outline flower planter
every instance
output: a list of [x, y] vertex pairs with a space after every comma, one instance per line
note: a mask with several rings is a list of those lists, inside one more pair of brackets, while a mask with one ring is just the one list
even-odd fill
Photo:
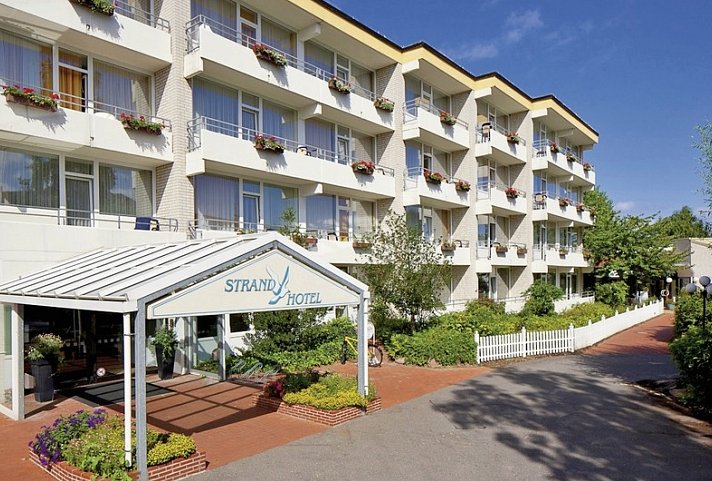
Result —
[[559, 250], [559, 254], [560, 256], [564, 256], [568, 255], [569, 251], [570, 250], [566, 249], [563, 248]]
[[456, 245], [454, 244], [443, 244], [440, 246], [441, 252], [446, 253], [451, 253], [455, 251], [456, 249]]
[[146, 120], [145, 116], [142, 115], [137, 118], [130, 114], [122, 113], [119, 118], [123, 125], [124, 129], [131, 131], [143, 132], [144, 133], [156, 135], [161, 135], [164, 125], [159, 122], [153, 122]]
[[499, 246], [495, 246], [495, 252], [498, 254], [503, 254], [508, 252], [508, 248], [507, 246], [497, 245]]
[[559, 147], [555, 144], [550, 144], [550, 151], [552, 154], [556, 154], [560, 152], [560, 151]]
[[562, 207], [566, 207], [570, 205], [570, 201], [568, 199], [564, 199], [562, 198], [560, 199], [559, 200], [559, 206]]
[[445, 112], [441, 112], [440, 115], [440, 121], [444, 124], [449, 126], [453, 126], [457, 123], [457, 119], [449, 113]]
[[353, 241], [351, 246], [355, 249], [367, 249], [371, 248], [372, 244], [371, 242], [363, 241]]
[[516, 253], [517, 251], [517, 255], [525, 255], [527, 252], [527, 248], [525, 247], [518, 247]]
[[265, 151], [281, 154], [284, 152], [284, 146], [280, 143], [273, 137], [266, 137], [258, 134], [254, 141], [254, 145], [255, 149]]
[[350, 83], [344, 80], [334, 77], [332, 77], [328, 82], [329, 88], [343, 94], [349, 94], [352, 92], [353, 88]]
[[253, 402], [256, 407], [301, 419], [330, 426], [334, 426], [342, 424], [361, 416], [377, 411], [381, 409], [381, 398], [378, 397], [369, 403], [366, 408], [351, 406], [335, 410], [326, 410], [304, 405], [291, 405], [284, 402], [279, 398], [267, 396], [263, 393], [255, 393], [253, 396]]
[[13, 93], [5, 93], [4, 95], [8, 103], [13, 103], [23, 105], [48, 111], [55, 112], [59, 109], [56, 101], [48, 103], [37, 103], [29, 98], [12, 94]]
[[374, 106], [379, 109], [388, 112], [393, 112], [395, 104], [394, 102], [386, 98], [382, 97], [378, 97], [374, 102]]
[[589, 172], [593, 170], [593, 166], [589, 163], [584, 163], [583, 165], [583, 169], [585, 172]]
[[113, 16], [115, 8], [113, 0], [70, 0], [70, 2], [83, 6], [90, 9], [95, 12], [103, 14], [109, 16]]
[[568, 153], [566, 156], [566, 160], [569, 162], [575, 162], [577, 160], [575, 156], [572, 154]]
[[54, 387], [52, 375], [53, 371], [51, 363], [46, 359], [39, 359], [41, 360], [31, 361], [31, 371], [35, 381], [34, 396], [35, 401], [42, 402], [48, 402], [53, 400], [54, 394]]
[[582, 204], [578, 204], [576, 207], [577, 212], [579, 213], [583, 213], [585, 210], [585, 206]]
[[124, 124], [124, 129], [128, 131], [133, 131], [138, 132], [155, 135], [161, 135], [162, 131], [157, 129], [146, 126], [136, 127], [129, 126], [131, 125]]
[[433, 184], [438, 185], [444, 180], [444, 176], [438, 172], [435, 172], [428, 169], [424, 169], [423, 174], [426, 182]]
[[158, 371], [158, 375], [161, 380], [172, 379], [174, 374], [175, 348], [172, 352], [170, 356], [164, 357], [163, 352], [163, 347], [160, 345], [156, 345], [155, 347]]
[[304, 241], [305, 245], [309, 247], [309, 246], [313, 246], [317, 244], [318, 242], [318, 238], [314, 237], [307, 237]]
[[507, 142], [514, 144], [519, 144], [520, 142], [520, 140], [519, 136], [515, 133], [508, 133], [507, 135], [506, 133]]
[[455, 187], [457, 191], [468, 192], [471, 190], [471, 185], [469, 182], [460, 180], [456, 182]]
[[253, 45], [252, 49], [258, 59], [266, 61], [271, 63], [279, 67], [285, 67], [288, 63], [287, 59], [284, 54], [267, 46], [263, 44], [257, 44]]
[[368, 161], [359, 161], [351, 164], [352, 170], [357, 173], [364, 175], [373, 175], [375, 168], [375, 163]]

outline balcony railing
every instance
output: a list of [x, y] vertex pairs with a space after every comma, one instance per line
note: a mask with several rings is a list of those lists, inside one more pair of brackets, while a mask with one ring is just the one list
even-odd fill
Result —
[[[271, 231], [279, 231], [286, 227], [282, 223], [274, 224], [269, 224], [220, 219], [218, 218], [201, 217], [201, 218], [189, 221], [188, 231], [191, 238], [196, 239], [200, 230], [235, 233], [240, 234], [250, 234]], [[315, 228], [301, 226], [296, 228], [299, 233], [311, 237], [322, 240], [343, 241], [341, 242], [360, 240], [373, 233], [373, 224], [366, 224], [353, 226], [349, 231], [343, 232], [333, 226], [324, 226]], [[294, 226], [288, 229], [292, 231], [296, 229]]]
[[[514, 133], [514, 131], [505, 129], [505, 128], [497, 124], [491, 124], [489, 133], [482, 125], [477, 128], [477, 143], [485, 143], [490, 142], [491, 138], [491, 129], [505, 136], [511, 133]], [[526, 140], [519, 136], [518, 137], [518, 143], [522, 145], [522, 146], [526, 146]]]
[[477, 258], [487, 259], [491, 259], [492, 255], [492, 247], [502, 249], [502, 254], [510, 251], [515, 252], [519, 255], [524, 255], [528, 253], [527, 246], [525, 243], [521, 243], [506, 241], [500, 241], [478, 240], [477, 243]]
[[412, 167], [404, 170], [404, 189], [414, 188], [417, 187], [417, 178], [420, 176], [424, 176], [424, 170], [430, 170], [431, 172], [440, 174], [443, 178], [442, 182], [445, 183], [457, 184], [459, 182], [465, 182], [470, 183], [468, 181], [451, 176], [448, 175], [436, 170], [423, 168], [424, 167]]
[[[539, 139], [533, 142], [534, 155], [539, 156], [544, 156], [550, 149], [550, 145], [554, 142], [547, 139]], [[559, 146], [559, 153], [566, 158], [576, 162], [582, 164], [584, 163], [582, 157], [575, 151], [567, 147], [567, 148]]]
[[[199, 36], [198, 31], [201, 26], [205, 26], [209, 27], [211, 31], [227, 39], [251, 49], [256, 44], [262, 44], [278, 52], [285, 57], [288, 66], [295, 68], [314, 77], [328, 82], [332, 78], [336, 76], [335, 72], [325, 70], [315, 65], [282, 50], [240, 32], [234, 28], [220, 23], [205, 16], [200, 15], [190, 20], [186, 25], [186, 32], [188, 40], [187, 53], [191, 53], [200, 47]], [[353, 93], [369, 100], [374, 101], [376, 97], [375, 93], [361, 86], [357, 85], [353, 79], [349, 79]]]
[[139, 22], [165, 31], [170, 33], [170, 22], [167, 20], [148, 12], [146, 12], [129, 4], [126, 0], [114, 0], [115, 13], [130, 18]]
[[[549, 194], [545, 192], [539, 192], [534, 194], [533, 199], [533, 210], [545, 210], [547, 207], [547, 199], [549, 196]], [[561, 203], [566, 203], [566, 206], [573, 206], [575, 207], [582, 203], [580, 200], [574, 197], [568, 197], [561, 195], [555, 195], [555, 194], [550, 197], [559, 200], [561, 207], [566, 207]]]
[[[447, 114], [451, 115], [451, 113], [440, 109], [430, 102], [424, 102], [420, 99], [415, 99], [404, 103], [404, 123], [418, 119], [418, 113], [420, 109], [427, 111], [437, 116], [443, 114]], [[456, 124], [468, 129], [468, 123], [459, 119], [455, 119]]]
[[[238, 125], [206, 117], [196, 117], [188, 122], [188, 139], [190, 152], [201, 147], [201, 130], [206, 130], [254, 142], [255, 138], [259, 135], [264, 135], [275, 140], [283, 145], [285, 150], [289, 150], [331, 162], [347, 165], [363, 160], [372, 160], [342, 154], [334, 151], [301, 143], [295, 140], [284, 138], [242, 127]], [[394, 173], [392, 168], [376, 165], [376, 170], [385, 175], [393, 177]]]
[[[494, 181], [486, 180], [482, 180], [477, 183], [477, 193], [478, 199], [482, 199], [491, 198], [491, 190], [498, 190], [504, 192], [506, 196], [506, 191], [511, 187]], [[527, 193], [523, 190], [518, 188], [514, 188], [517, 192], [517, 197], [526, 198]]]
[[559, 257], [572, 253], [579, 253], [583, 251], [583, 246], [580, 244], [569, 244], [571, 245], [555, 243], [556, 244], [533, 244], [532, 249], [532, 260], [546, 260], [547, 255], [552, 254], [548, 251], [556, 251], [556, 256]]
[[[15, 204], [2, 204], [0, 211], [0, 216], [15, 215], [40, 219], [56, 219], [56, 225], [88, 227], [147, 230], [177, 232], [179, 227], [178, 219], [150, 216], [133, 216], [129, 215], [100, 213], [78, 209], [40, 207]], [[8, 208], [15, 208], [19, 210], [13, 210]], [[142, 226], [149, 226], [143, 229]]]

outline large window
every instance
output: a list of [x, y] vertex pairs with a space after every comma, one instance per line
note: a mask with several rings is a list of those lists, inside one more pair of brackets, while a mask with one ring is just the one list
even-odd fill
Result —
[[117, 114], [122, 112], [146, 114], [152, 112], [150, 94], [150, 84], [148, 76], [97, 61], [94, 61], [94, 98], [97, 109]]
[[11, 84], [19, 84], [23, 86], [52, 90], [52, 50], [51, 46], [28, 40], [10, 33], [0, 30], [0, 84], [4, 85]]
[[234, 127], [239, 124], [238, 116], [239, 108], [239, 94], [237, 90], [198, 78], [194, 78], [192, 83], [193, 111], [194, 117], [205, 117], [211, 119], [219, 120], [219, 122], [208, 122], [206, 126], [208, 129], [220, 133], [236, 136], [237, 134]]
[[332, 195], [315, 195], [307, 197], [306, 201], [307, 217], [306, 222], [308, 231], [325, 231], [325, 233], [336, 233], [335, 225], [336, 211], [336, 198]]
[[57, 156], [38, 154], [12, 149], [0, 148], [0, 203], [23, 206], [51, 208], [59, 208], [59, 160]]
[[99, 200], [100, 214], [113, 214], [133, 216], [151, 216], [153, 211], [152, 204], [152, 171], [134, 169], [126, 167], [100, 165], [99, 170]]
[[195, 212], [199, 227], [214, 230], [237, 230], [239, 226], [239, 183], [238, 179], [208, 175], [194, 176], [194, 188]]
[[276, 230], [283, 225], [282, 215], [286, 210], [291, 208], [295, 215], [298, 215], [298, 191], [294, 188], [275, 186], [277, 185], [264, 184], [263, 190], [264, 206], [264, 214], [265, 228], [268, 230]]

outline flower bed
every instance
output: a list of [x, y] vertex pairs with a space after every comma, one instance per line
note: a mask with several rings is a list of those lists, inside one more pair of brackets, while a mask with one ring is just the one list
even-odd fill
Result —
[[38, 93], [32, 88], [26, 87], [22, 87], [19, 85], [14, 85], [12, 86], [2, 86], [3, 90], [1, 94], [5, 96], [7, 102], [20, 104], [35, 107], [54, 112], [56, 112], [58, 107], [59, 94], [53, 93], [49, 96], [45, 96]]
[[291, 405], [276, 397], [271, 397], [265, 394], [255, 393], [252, 398], [255, 406], [268, 410], [291, 416], [297, 418], [330, 426], [337, 426], [361, 416], [380, 410], [382, 406], [380, 397], [377, 397], [368, 403], [365, 408], [353, 406], [344, 407], [336, 410], [331, 410], [321, 409], [311, 406], [301, 405], [297, 404]]

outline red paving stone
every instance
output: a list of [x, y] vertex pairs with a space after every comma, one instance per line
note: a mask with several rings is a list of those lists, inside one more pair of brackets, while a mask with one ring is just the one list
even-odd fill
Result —
[[[190, 434], [194, 437], [199, 449], [206, 451], [210, 469], [235, 461], [324, 430], [325, 426], [253, 407], [251, 396], [259, 389], [230, 383], [220, 383], [209, 379], [187, 375], [172, 380], [156, 382], [155, 377], [149, 377], [150, 381], [172, 390], [174, 392], [148, 398], [149, 423], [156, 428]], [[0, 480], [15, 479], [26, 481], [50, 481], [54, 479], [39, 470], [27, 460], [27, 444], [42, 426], [50, 423], [61, 414], [66, 414], [88, 407], [78, 401], [59, 396], [52, 404], [40, 406], [28, 401], [28, 408], [33, 410], [25, 421], [15, 422], [0, 415], [0, 460]], [[385, 408], [395, 405], [490, 371], [488, 367], [438, 368], [422, 368], [386, 363], [382, 367], [369, 369], [370, 383], [375, 386]], [[667, 342], [672, 336], [673, 314], [667, 313], [617, 335], [586, 351], [591, 354], [599, 354], [641, 351], [667, 352]], [[354, 363], [329, 365], [325, 370], [355, 375], [356, 367]], [[117, 413], [123, 413], [123, 405], [113, 405], [106, 408]]]

